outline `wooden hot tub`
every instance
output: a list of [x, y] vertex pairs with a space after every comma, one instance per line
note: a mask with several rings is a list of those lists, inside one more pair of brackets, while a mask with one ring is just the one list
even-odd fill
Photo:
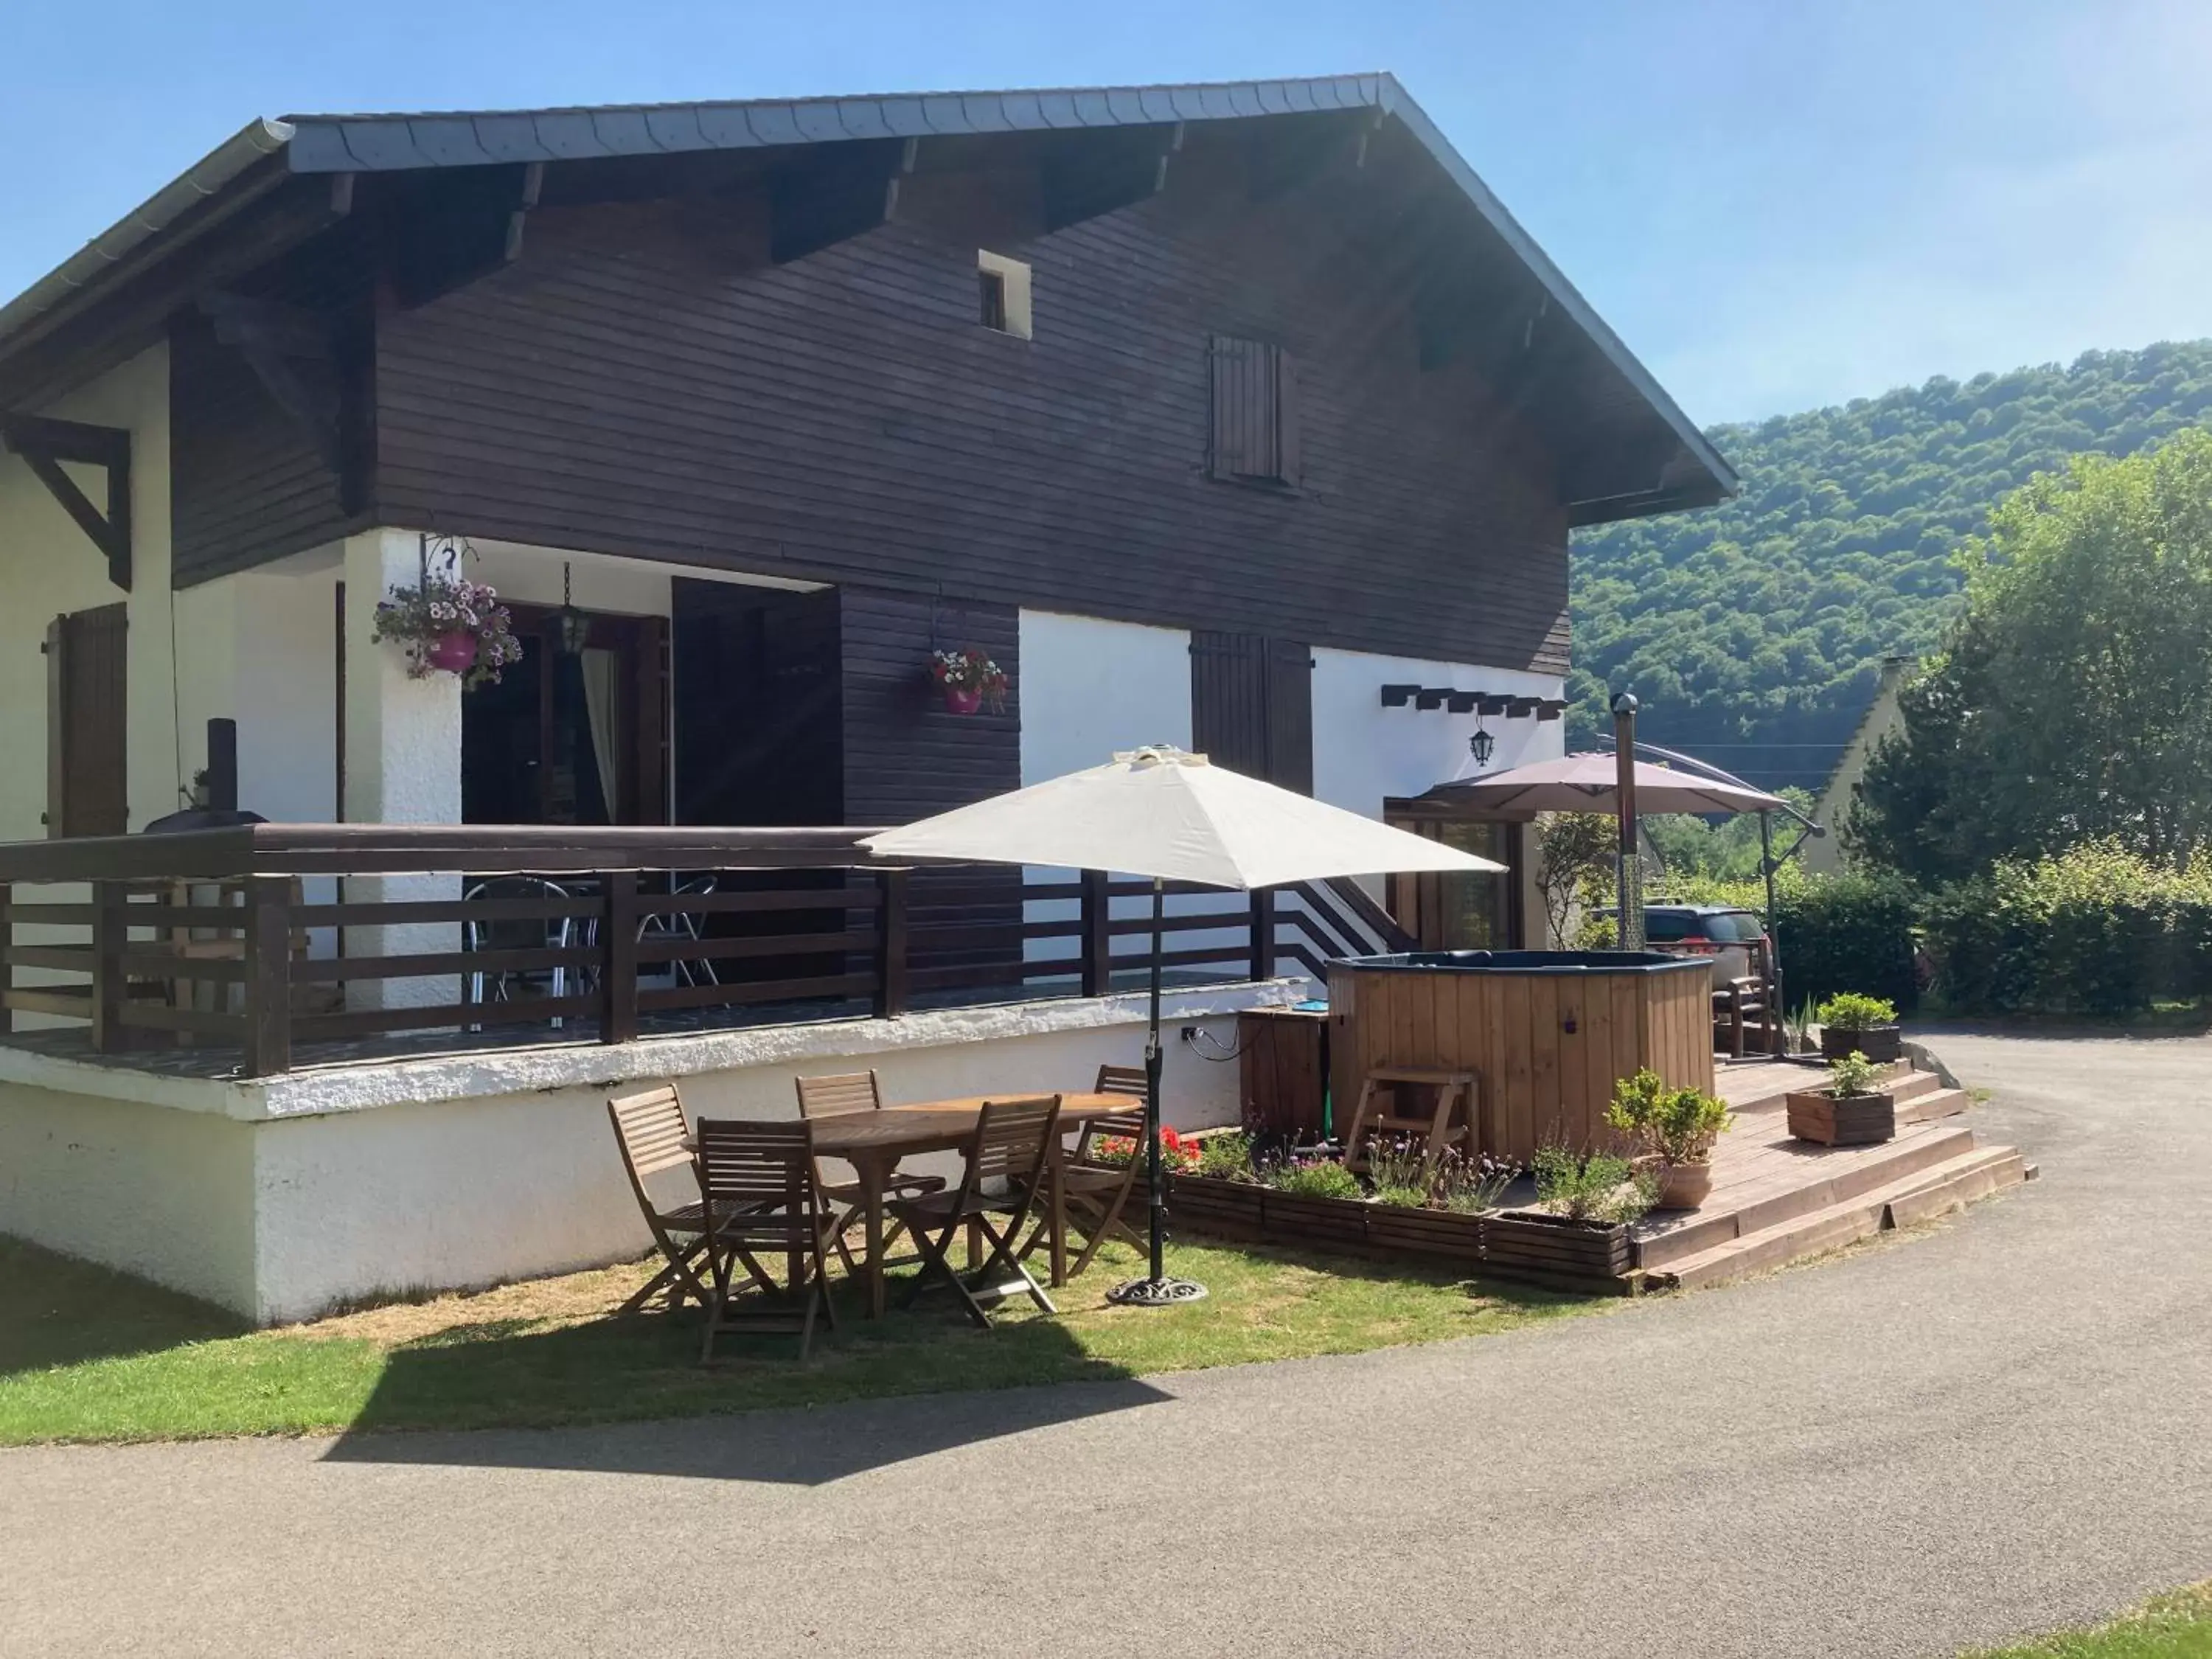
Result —
[[1483, 1150], [1525, 1163], [1540, 1144], [1556, 1140], [1579, 1148], [1610, 1146], [1617, 1139], [1603, 1121], [1616, 1080], [1648, 1066], [1673, 1085], [1713, 1090], [1711, 964], [1705, 960], [1629, 952], [1468, 951], [1408, 953], [1335, 961], [1328, 966], [1332, 1093], [1340, 1128], [1370, 1068], [1391, 1066], [1470, 1070], [1480, 1078], [1480, 1130]]

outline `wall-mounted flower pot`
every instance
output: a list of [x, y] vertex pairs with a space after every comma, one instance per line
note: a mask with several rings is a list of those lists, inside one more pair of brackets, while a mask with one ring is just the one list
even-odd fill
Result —
[[1824, 1058], [1832, 1060], [1858, 1051], [1875, 1063], [1892, 1063], [1901, 1058], [1901, 1028], [1894, 1024], [1850, 1031], [1832, 1027], [1822, 1027], [1821, 1050]]
[[1577, 1221], [1540, 1211], [1513, 1210], [1493, 1212], [1484, 1218], [1485, 1272], [1493, 1276], [1569, 1287], [1620, 1291], [1627, 1290], [1632, 1249], [1629, 1227]]
[[957, 715], [971, 715], [978, 712], [981, 705], [983, 694], [980, 688], [966, 688], [948, 685], [943, 688], [945, 705], [949, 712]]
[[479, 644], [474, 635], [465, 631], [454, 631], [438, 635], [428, 642], [424, 651], [425, 659], [432, 668], [458, 675], [465, 673], [475, 665]]
[[1894, 1096], [1886, 1091], [1840, 1098], [1827, 1091], [1790, 1092], [1786, 1097], [1787, 1126], [1792, 1137], [1829, 1146], [1877, 1144], [1893, 1139], [1896, 1131]]
[[1669, 1210], [1693, 1210], [1698, 1208], [1711, 1194], [1713, 1176], [1711, 1163], [1703, 1162], [1667, 1164], [1663, 1167], [1656, 1207]]

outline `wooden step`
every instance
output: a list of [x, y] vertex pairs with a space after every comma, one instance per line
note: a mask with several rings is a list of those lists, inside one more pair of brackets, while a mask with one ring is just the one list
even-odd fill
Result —
[[1893, 1073], [1884, 1085], [1901, 1108], [1909, 1100], [1942, 1091], [1941, 1079], [1936, 1074], [1929, 1072], [1907, 1071], [1901, 1073]]
[[1802, 1184], [1748, 1205], [1732, 1204], [1726, 1188], [1717, 1189], [1707, 1201], [1712, 1213], [1671, 1225], [1664, 1231], [1638, 1240], [1638, 1266], [1652, 1271], [1705, 1250], [1891, 1183], [1966, 1152], [1974, 1145], [1972, 1131], [1963, 1127], [1918, 1132], [1875, 1149], [1861, 1149], [1858, 1155], [1808, 1155]]
[[2012, 1147], [1972, 1148], [1881, 1186], [1675, 1260], [1654, 1276], [1684, 1289], [1710, 1285], [1830, 1250], [1889, 1229], [1942, 1214], [2030, 1177], [2021, 1154]]
[[1984, 1148], [1922, 1173], [1902, 1190], [1887, 1195], [1888, 1223], [1893, 1227], [1913, 1224], [1959, 1209], [2004, 1188], [2022, 1183], [2029, 1178], [2028, 1166], [2016, 1148], [1997, 1146]]
[[[1897, 1101], [1897, 1121], [1899, 1125], [1929, 1121], [1965, 1112], [1972, 1104], [1972, 1097], [1965, 1091], [1936, 1086], [1917, 1092], [1910, 1097], [1899, 1096]], [[1933, 1074], [1920, 1073], [1919, 1076], [1933, 1078]]]

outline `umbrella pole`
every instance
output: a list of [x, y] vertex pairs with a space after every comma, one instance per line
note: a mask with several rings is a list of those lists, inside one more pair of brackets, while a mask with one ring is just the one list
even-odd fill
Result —
[[1166, 1206], [1164, 1169], [1161, 1159], [1161, 1083], [1164, 1058], [1161, 1037], [1161, 1008], [1164, 882], [1156, 876], [1153, 884], [1149, 975], [1149, 1016], [1146, 1063], [1146, 1136], [1150, 1211], [1148, 1277], [1126, 1282], [1107, 1293], [1109, 1301], [1122, 1305], [1164, 1306], [1198, 1299], [1208, 1294], [1201, 1284], [1167, 1278], [1164, 1266]]

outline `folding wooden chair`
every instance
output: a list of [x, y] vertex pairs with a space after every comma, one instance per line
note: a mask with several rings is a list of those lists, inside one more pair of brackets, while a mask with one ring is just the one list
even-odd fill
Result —
[[[805, 1122], [702, 1120], [696, 1132], [699, 1177], [708, 1210], [704, 1246], [713, 1283], [701, 1353], [702, 1364], [712, 1361], [714, 1338], [726, 1331], [798, 1334], [801, 1361], [808, 1357], [817, 1311], [825, 1312], [834, 1330], [837, 1318], [829, 1294], [824, 1242], [832, 1215], [816, 1187], [811, 1127]], [[779, 1285], [757, 1258], [779, 1253], [787, 1258], [787, 1282]], [[750, 1285], [760, 1290], [757, 1300], [736, 1299]]]
[[707, 1247], [704, 1200], [664, 1207], [646, 1184], [653, 1176], [678, 1166], [693, 1169], [688, 1127], [678, 1091], [672, 1085], [611, 1097], [607, 1106], [626, 1171], [645, 1220], [666, 1261], [655, 1277], [623, 1304], [622, 1315], [639, 1311], [664, 1289], [669, 1292], [671, 1309], [680, 1308], [689, 1297], [707, 1307], [708, 1293], [696, 1268]]
[[1094, 1093], [1128, 1095], [1140, 1101], [1146, 1100], [1147, 1093], [1147, 1073], [1142, 1066], [1125, 1066], [1103, 1064], [1099, 1066]]
[[[1118, 1236], [1135, 1248], [1146, 1249], [1146, 1243], [1121, 1218], [1147, 1166], [1144, 1149], [1145, 1113], [1139, 1109], [1088, 1119], [1082, 1127], [1071, 1161], [1065, 1161], [1059, 1174], [1068, 1220], [1085, 1236], [1084, 1248], [1066, 1270], [1068, 1279], [1082, 1274], [1108, 1236]], [[1126, 1138], [1135, 1143], [1135, 1152], [1125, 1166], [1116, 1168], [1086, 1165], [1096, 1139], [1102, 1138]], [[1023, 1261], [1049, 1240], [1051, 1218], [1041, 1217], [1019, 1255]], [[1101, 1087], [1097, 1093], [1127, 1092]]]
[[[809, 1121], [878, 1110], [883, 1107], [878, 1075], [873, 1069], [860, 1073], [795, 1079], [799, 1115]], [[860, 1212], [866, 1195], [859, 1182], [834, 1182], [825, 1179], [817, 1167], [817, 1182], [826, 1200], [842, 1208], [836, 1221], [832, 1241], [849, 1275], [855, 1266], [843, 1235]], [[894, 1174], [884, 1186], [886, 1204], [893, 1197], [919, 1196], [944, 1190], [949, 1182], [938, 1176]], [[886, 1251], [904, 1227], [895, 1218], [882, 1241]]]
[[[985, 1103], [967, 1149], [965, 1165], [957, 1189], [899, 1200], [893, 1211], [908, 1225], [921, 1250], [922, 1265], [904, 1300], [909, 1306], [935, 1279], [951, 1285], [969, 1317], [985, 1330], [991, 1327], [982, 1298], [996, 1301], [1017, 1292], [1025, 1292], [1041, 1310], [1056, 1314], [1056, 1306], [1021, 1262], [1016, 1244], [1044, 1188], [1058, 1131], [1061, 1099], [1059, 1096]], [[951, 1267], [948, 1252], [964, 1224], [990, 1243], [985, 1259], [964, 1276]], [[986, 1193], [985, 1182], [1004, 1181], [1004, 1193]], [[1003, 1230], [992, 1223], [997, 1216], [1006, 1217]]]

